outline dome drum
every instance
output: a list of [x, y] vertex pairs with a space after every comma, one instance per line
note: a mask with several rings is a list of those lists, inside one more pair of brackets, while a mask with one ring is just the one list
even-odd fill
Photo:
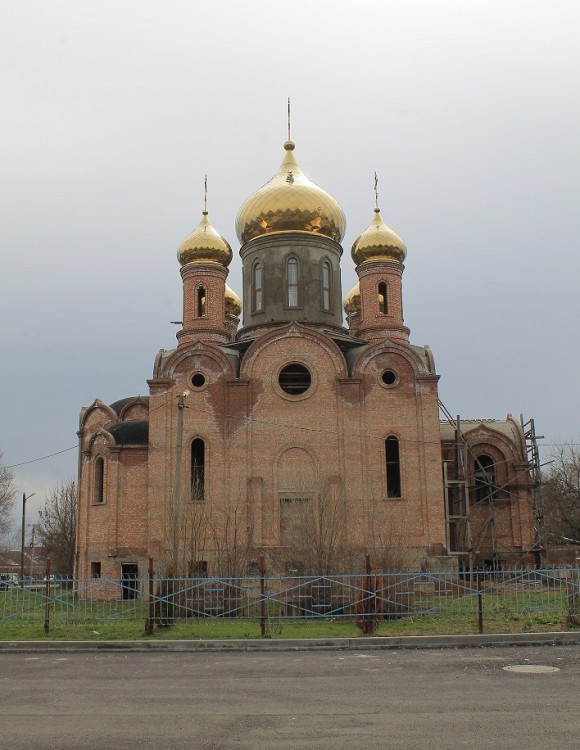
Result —
[[342, 327], [340, 261], [342, 247], [325, 236], [305, 236], [296, 234], [276, 234], [257, 238], [243, 246], [240, 253], [243, 261], [243, 318], [244, 328], [271, 322], [305, 321], [336, 327]]

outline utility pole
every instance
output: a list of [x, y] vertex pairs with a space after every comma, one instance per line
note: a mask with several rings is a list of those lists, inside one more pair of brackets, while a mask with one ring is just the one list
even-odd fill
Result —
[[185, 401], [188, 395], [187, 390], [178, 396], [177, 432], [174, 482], [173, 493], [173, 548], [172, 553], [175, 569], [172, 574], [177, 576], [177, 569], [179, 561], [179, 536], [181, 517], [180, 497], [181, 489], [181, 474], [182, 452], [183, 426], [183, 417], [185, 406]]
[[21, 584], [24, 577], [24, 555], [25, 543], [26, 521], [26, 504], [27, 500], [34, 496], [37, 493], [33, 493], [27, 496], [26, 493], [23, 493], [22, 500], [22, 517], [21, 540], [20, 567], [20, 576]]
[[36, 525], [32, 523], [31, 540], [31, 544], [30, 567], [29, 574], [32, 578], [33, 575], [35, 558], [34, 560], [35, 535], [36, 529]]

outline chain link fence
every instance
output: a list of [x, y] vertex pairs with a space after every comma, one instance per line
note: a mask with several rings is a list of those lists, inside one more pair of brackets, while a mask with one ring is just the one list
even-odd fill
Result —
[[352, 621], [358, 624], [364, 632], [375, 632], [377, 624], [396, 621], [430, 619], [445, 622], [454, 633], [464, 623], [466, 627], [492, 631], [496, 623], [527, 617], [530, 622], [559, 622], [573, 626], [580, 624], [580, 569], [575, 569], [491, 571], [471, 572], [463, 574], [405, 573], [380, 573], [290, 577], [261, 575], [238, 578], [162, 578], [154, 576], [124, 580], [98, 578], [74, 580], [50, 576], [41, 581], [5, 582], [0, 589], [0, 638], [2, 624], [40, 624], [47, 633], [50, 627], [100, 624], [118, 621], [143, 621], [147, 632], [152, 633], [154, 626], [166, 626], [189, 620], [246, 620], [260, 623], [262, 635], [274, 623], [298, 620]]

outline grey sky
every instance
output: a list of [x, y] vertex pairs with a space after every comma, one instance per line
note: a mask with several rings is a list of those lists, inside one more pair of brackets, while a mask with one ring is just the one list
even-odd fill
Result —
[[[348, 223], [343, 264], [343, 293], [356, 281], [349, 246], [372, 219], [374, 170], [378, 171], [382, 216], [408, 245], [404, 287], [405, 317], [415, 343], [431, 345], [441, 377], [439, 394], [452, 413], [468, 417], [534, 416], [544, 444], [578, 439], [580, 348], [577, 344], [579, 259], [580, 7], [577, 1], [363, 1], [334, 0], [173, 2], [56, 0], [36, 2], [3, 0], [0, 4], [1, 171], [0, 384], [0, 447], [11, 465], [75, 446], [79, 409], [99, 397], [107, 402], [146, 391], [156, 351], [174, 346], [176, 329], [168, 321], [181, 319], [181, 286], [175, 248], [198, 222], [203, 205], [203, 176], [208, 172], [210, 220], [235, 248], [228, 284], [241, 293], [234, 218], [243, 200], [273, 175], [282, 159], [286, 128], [286, 97], [292, 97], [292, 133], [299, 163], [306, 174], [342, 202]], [[51, 486], [76, 473], [75, 449], [56, 457], [15, 468], [18, 491], [36, 492], [31, 512]]]

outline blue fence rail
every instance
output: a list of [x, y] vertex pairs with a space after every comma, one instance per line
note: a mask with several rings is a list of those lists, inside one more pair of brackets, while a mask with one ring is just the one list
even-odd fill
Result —
[[299, 577], [264, 576], [211, 578], [150, 578], [121, 580], [96, 578], [75, 580], [52, 577], [48, 580], [4, 583], [0, 589], [0, 628], [3, 623], [95, 624], [116, 621], [147, 621], [150, 627], [154, 624], [168, 624], [191, 618], [215, 619], [240, 618], [269, 623], [288, 620], [312, 620], [359, 621], [366, 618], [381, 622], [411, 618], [442, 617], [451, 622], [477, 618], [481, 629], [483, 621], [526, 615], [575, 622], [580, 614], [580, 569], [516, 570], [490, 573], [486, 571], [457, 574], [415, 572], [309, 576]]

